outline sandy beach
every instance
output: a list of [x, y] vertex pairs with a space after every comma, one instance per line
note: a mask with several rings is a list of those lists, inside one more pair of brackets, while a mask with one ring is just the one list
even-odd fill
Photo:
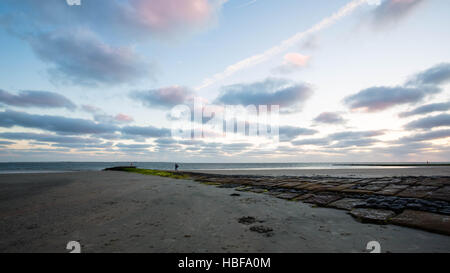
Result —
[[278, 199], [269, 195], [250, 192], [239, 192], [231, 188], [221, 188], [192, 181], [121, 172], [88, 171], [84, 172], [36, 174], [0, 174], [0, 252], [68, 252], [65, 245], [70, 241], [81, 242], [82, 252], [364, 252], [368, 241], [380, 241], [382, 252], [450, 252], [450, 237], [425, 231], [392, 225], [364, 224], [356, 221], [343, 210], [313, 207], [309, 204]]

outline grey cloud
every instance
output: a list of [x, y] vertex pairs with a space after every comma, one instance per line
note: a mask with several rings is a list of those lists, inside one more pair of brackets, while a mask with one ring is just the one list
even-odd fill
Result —
[[82, 105], [81, 108], [85, 111], [89, 113], [94, 114], [98, 112], [101, 112], [101, 109], [95, 106], [91, 105]]
[[68, 136], [63, 136], [47, 134], [30, 133], [20, 132], [7, 132], [5, 133], [0, 133], [0, 138], [14, 140], [31, 140], [41, 142], [49, 142], [70, 144], [79, 143], [97, 144], [101, 142], [99, 139], [91, 138], [74, 137]]
[[21, 107], [29, 107], [52, 108], [66, 108], [72, 110], [76, 108], [75, 104], [67, 98], [59, 94], [53, 92], [45, 91], [37, 91], [25, 90], [21, 91], [16, 95], [0, 89], [0, 104], [4, 104], [12, 106]]
[[429, 144], [425, 143], [407, 143], [409, 144], [404, 144], [395, 146], [383, 147], [378, 147], [372, 151], [375, 152], [381, 152], [391, 154], [397, 157], [401, 155], [407, 155], [420, 153], [424, 152], [424, 149], [433, 148], [433, 146]]
[[294, 145], [309, 145], [324, 146], [329, 144], [330, 142], [331, 141], [327, 138], [311, 138], [309, 139], [305, 139], [293, 141], [291, 143]]
[[315, 50], [319, 48], [319, 37], [316, 35], [308, 35], [303, 41], [300, 46], [301, 49], [304, 50]]
[[104, 112], [99, 108], [95, 106], [89, 105], [82, 105], [82, 109], [87, 112], [93, 115], [94, 120], [101, 123], [120, 124], [129, 123], [134, 121], [134, 119], [130, 116], [123, 114], [111, 115]]
[[112, 47], [106, 44], [98, 37], [93, 33], [85, 29], [75, 29], [71, 32], [64, 32], [60, 31], [47, 33], [36, 34], [28, 38], [30, 45], [39, 58], [50, 65], [49, 73], [55, 80], [80, 85], [117, 84], [137, 80], [145, 76], [150, 77], [153, 69], [150, 63], [143, 61], [142, 57], [137, 55], [132, 48], [125, 47], [117, 48]]
[[179, 144], [188, 145], [196, 145], [207, 146], [208, 144], [203, 141], [199, 140], [192, 139], [188, 139], [186, 140], [182, 140], [178, 141]]
[[450, 63], [443, 63], [436, 65], [424, 71], [419, 73], [413, 77], [408, 81], [408, 84], [418, 85], [429, 84], [434, 85], [438, 85], [445, 84], [450, 82]]
[[352, 131], [335, 133], [328, 136], [330, 142], [335, 141], [337, 142], [327, 147], [332, 148], [339, 148], [360, 147], [364, 147], [369, 146], [374, 144], [379, 141], [373, 137], [379, 136], [385, 134], [384, 130], [375, 130], [373, 131]]
[[405, 125], [405, 128], [410, 129], [431, 129], [437, 127], [439, 127], [450, 126], [450, 114], [439, 114], [441, 115], [432, 116], [419, 119], [411, 122]]
[[144, 149], [152, 147], [152, 145], [148, 144], [127, 144], [119, 143], [114, 146], [121, 148], [134, 149]]
[[411, 142], [416, 142], [432, 140], [445, 138], [450, 137], [450, 129], [445, 129], [443, 130], [439, 130], [423, 133], [416, 134], [411, 136], [403, 137], [396, 141], [396, 142], [400, 143]]
[[317, 130], [316, 130], [305, 128], [290, 126], [280, 126], [279, 129], [279, 133], [280, 141], [289, 141], [301, 135], [312, 135], [318, 132]]
[[156, 143], [160, 145], [162, 144], [163, 145], [168, 145], [178, 143], [178, 141], [176, 141], [176, 140], [172, 138], [167, 138], [167, 137], [165, 138], [159, 138], [155, 140], [155, 144]]
[[[402, 86], [390, 87], [382, 86], [378, 86], [365, 89], [353, 95], [347, 97], [342, 101], [353, 110], [362, 110], [368, 112], [372, 112], [381, 111], [393, 107], [397, 105], [412, 104], [420, 102], [426, 98], [442, 91], [439, 85], [449, 82], [450, 78], [450, 63], [441, 63], [422, 72], [415, 75]], [[446, 106], [439, 104], [434, 104], [425, 107], [416, 109], [411, 112], [406, 112], [399, 115], [402, 116], [406, 116], [429, 112], [434, 112], [433, 108], [439, 109]]]
[[333, 140], [343, 140], [356, 139], [373, 137], [382, 135], [386, 132], [383, 130], [374, 130], [372, 131], [354, 131], [342, 132], [336, 133], [329, 135], [329, 138]]
[[123, 114], [114, 115], [110, 115], [105, 113], [98, 113], [93, 115], [94, 120], [101, 123], [118, 124], [130, 123], [135, 120], [131, 117]]
[[127, 126], [122, 128], [121, 133], [127, 135], [132, 136], [136, 136], [152, 138], [166, 137], [171, 136], [171, 131], [170, 129], [162, 128], [158, 128], [151, 126], [142, 127], [140, 126]]
[[61, 143], [53, 144], [50, 146], [55, 147], [59, 147], [75, 149], [83, 149], [83, 151], [98, 151], [97, 149], [103, 149], [112, 147], [113, 143], [111, 142], [105, 142], [103, 143], [90, 144], [86, 143]]
[[410, 14], [415, 8], [419, 6], [419, 4], [425, 2], [425, 0], [384, 0], [380, 5], [375, 8], [372, 14], [373, 23], [377, 26], [383, 26], [394, 23]]
[[94, 134], [111, 133], [119, 129], [115, 126], [96, 123], [90, 120], [74, 118], [67, 118], [58, 116], [42, 115], [36, 115], [15, 111], [7, 110], [0, 113], [0, 127], [10, 128], [14, 126], [19, 126], [29, 128], [43, 129], [44, 130], [60, 133], [71, 134]]
[[313, 120], [317, 123], [332, 124], [342, 124], [346, 122], [344, 118], [342, 117], [340, 113], [332, 112], [324, 112], [320, 114]]
[[178, 86], [171, 86], [167, 87], [161, 88], [144, 91], [135, 91], [130, 93], [130, 97], [135, 100], [140, 101], [144, 105], [148, 107], [170, 108], [176, 105], [181, 104], [185, 104], [193, 99], [193, 92], [188, 89], [189, 88]]
[[423, 105], [414, 109], [410, 111], [403, 112], [399, 114], [399, 117], [410, 117], [410, 116], [426, 114], [434, 112], [442, 111], [446, 111], [450, 110], [450, 102], [445, 102], [447, 103], [435, 103]]
[[253, 144], [251, 143], [234, 143], [230, 144], [222, 144], [220, 148], [224, 151], [230, 151], [228, 152], [237, 151], [241, 151], [249, 148], [253, 146]]
[[305, 145], [326, 146], [330, 148], [343, 148], [355, 146], [368, 146], [373, 144], [379, 140], [374, 139], [373, 137], [379, 136], [384, 134], [384, 130], [375, 130], [373, 131], [352, 131], [342, 132], [331, 134], [326, 137], [320, 138], [315, 138], [298, 140], [290, 142], [294, 145]]
[[398, 86], [396, 87], [385, 87], [372, 87], [361, 91], [356, 94], [349, 96], [344, 99], [344, 103], [354, 110], [358, 110], [359, 109], [368, 112], [372, 112], [381, 111], [399, 105], [416, 103], [421, 101], [426, 97], [430, 95], [435, 94], [441, 91], [440, 88], [433, 86], [407, 87]]
[[[0, 145], [10, 145], [15, 144], [15, 142], [7, 141], [0, 141]], [[0, 137], [1, 139], [1, 135]]]
[[295, 112], [299, 111], [301, 106], [310, 98], [313, 93], [313, 89], [310, 85], [303, 83], [293, 83], [285, 80], [268, 78], [265, 81], [248, 84], [236, 84], [223, 87], [220, 95], [216, 98], [216, 102], [219, 103], [231, 105], [241, 105], [245, 106], [250, 105], [280, 105], [280, 112]]
[[23, 132], [8, 132], [4, 133], [0, 133], [0, 138], [6, 139], [17, 140], [29, 140], [31, 145], [51, 145], [52, 147], [75, 148], [104, 148], [112, 146], [112, 142], [104, 142], [101, 140], [96, 138], [82, 137], [60, 136], [61, 135], [47, 134], [29, 133]]

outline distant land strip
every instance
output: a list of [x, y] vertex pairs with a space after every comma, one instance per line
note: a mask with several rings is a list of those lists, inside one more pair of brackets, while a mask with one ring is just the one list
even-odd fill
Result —
[[331, 165], [336, 166], [392, 166], [394, 167], [399, 166], [397, 167], [404, 166], [450, 166], [450, 163], [336, 163]]

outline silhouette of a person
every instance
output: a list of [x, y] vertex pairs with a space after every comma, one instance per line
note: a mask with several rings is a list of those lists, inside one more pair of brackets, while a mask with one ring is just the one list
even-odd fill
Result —
[[176, 162], [175, 164], [175, 171], [177, 171], [179, 167], [179, 166]]

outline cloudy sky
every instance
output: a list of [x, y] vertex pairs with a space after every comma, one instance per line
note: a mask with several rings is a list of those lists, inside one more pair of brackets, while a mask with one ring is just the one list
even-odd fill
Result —
[[[287, 162], [450, 161], [450, 1], [434, 0], [123, 0], [81, 0], [81, 6], [70, 6], [63, 0], [1, 0], [0, 8], [0, 161], [167, 161], [190, 162]], [[213, 130], [208, 136], [191, 139], [171, 137], [171, 128], [177, 122], [170, 109], [179, 104], [191, 105], [195, 97], [205, 104], [226, 105], [279, 105], [279, 143], [266, 136], [252, 137], [238, 134], [225, 138]]]

